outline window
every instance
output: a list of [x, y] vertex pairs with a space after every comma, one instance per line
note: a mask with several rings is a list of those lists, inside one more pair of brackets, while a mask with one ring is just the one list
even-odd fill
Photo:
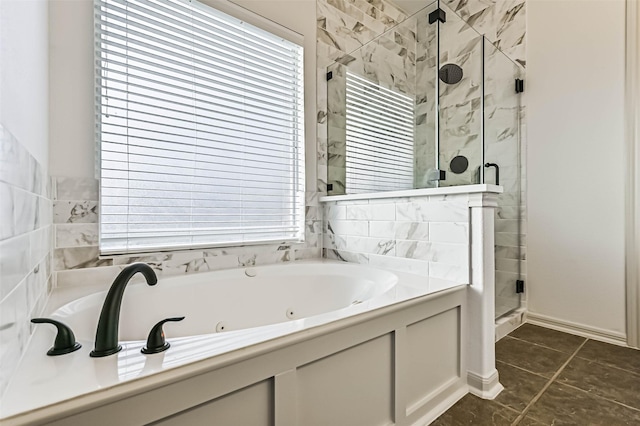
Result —
[[304, 226], [303, 50], [298, 36], [280, 28], [264, 20], [269, 32], [214, 9], [189, 0], [96, 0], [96, 118], [100, 160], [100, 249], [104, 254], [291, 241], [302, 241]]
[[362, 193], [395, 190], [412, 189], [414, 184], [413, 161], [414, 103], [411, 97], [384, 88], [348, 71], [347, 74], [346, 111], [346, 186], [350, 193]]

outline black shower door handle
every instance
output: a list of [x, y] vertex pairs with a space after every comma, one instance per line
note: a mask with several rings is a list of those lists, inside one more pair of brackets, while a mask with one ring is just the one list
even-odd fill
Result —
[[491, 167], [495, 167], [495, 185], [499, 185], [499, 166], [495, 163], [487, 163], [483, 166], [487, 168]]

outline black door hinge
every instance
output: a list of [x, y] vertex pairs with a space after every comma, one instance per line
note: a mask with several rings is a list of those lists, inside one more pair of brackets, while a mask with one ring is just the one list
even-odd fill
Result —
[[446, 171], [444, 170], [439, 170], [439, 180], [446, 180]]
[[326, 73], [326, 80], [328, 81], [332, 79], [333, 77], [333, 73], [334, 72], [330, 71]]
[[332, 191], [333, 189], [333, 184], [327, 184], [327, 191]]
[[429, 20], [429, 24], [432, 24], [437, 21], [444, 22], [442, 23], [446, 22], [446, 15], [445, 11], [439, 8], [429, 14], [428, 18]]
[[516, 93], [520, 93], [524, 92], [524, 80], [520, 79], [515, 79], [515, 89]]
[[524, 293], [524, 280], [517, 280], [516, 283], [516, 293]]

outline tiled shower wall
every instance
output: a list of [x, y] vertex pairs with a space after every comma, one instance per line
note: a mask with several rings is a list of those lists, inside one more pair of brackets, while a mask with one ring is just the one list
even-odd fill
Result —
[[327, 258], [381, 267], [467, 283], [469, 282], [469, 250], [470, 244], [469, 229], [470, 215], [468, 194], [461, 195], [406, 197], [390, 199], [379, 199], [326, 202], [324, 209], [325, 224], [324, 245]]
[[526, 0], [442, 0], [446, 5], [453, 10], [469, 25], [479, 33], [484, 35], [499, 49], [513, 60], [524, 66], [526, 65]]
[[239, 267], [280, 263], [321, 257], [320, 241], [322, 226], [318, 203], [317, 192], [307, 192], [306, 205], [305, 243], [291, 243], [273, 244], [153, 253], [134, 255], [99, 256], [98, 237], [98, 180], [91, 178], [54, 177], [54, 199], [53, 204], [55, 233], [54, 266], [57, 287], [98, 283], [110, 284], [123, 267], [136, 262], [145, 262], [152, 266], [159, 276], [168, 276]]
[[[470, 27], [482, 34], [513, 61], [525, 67], [526, 0], [447, 0], [443, 2], [464, 20], [452, 16], [441, 28], [441, 63], [460, 62], [469, 78], [466, 85], [452, 86], [441, 97], [443, 116], [439, 126], [444, 139], [441, 145], [441, 160], [446, 165], [456, 155], [463, 153], [474, 159], [476, 168], [480, 163], [480, 143], [478, 137], [480, 129], [481, 39]], [[513, 306], [515, 281], [520, 266], [523, 278], [526, 273], [526, 240], [525, 176], [526, 136], [523, 106], [520, 112], [520, 127], [504, 118], [507, 114], [516, 112], [501, 107], [498, 91], [493, 91], [491, 83], [486, 95], [487, 114], [496, 137], [486, 145], [489, 153], [501, 167], [501, 183], [505, 188], [505, 193], [499, 196], [499, 207], [496, 211], [496, 261], [497, 313], [503, 313]], [[344, 148], [343, 141], [331, 137], [334, 132], [327, 131], [327, 114], [343, 112], [337, 108], [327, 107], [326, 66], [335, 60], [345, 63], [354, 60], [345, 54], [364, 44], [401, 21], [407, 15], [400, 9], [387, 1], [338, 1], [318, 0], [318, 129], [319, 191], [326, 192], [327, 173], [322, 166], [328, 162], [330, 167], [341, 167]], [[417, 96], [416, 101], [416, 154], [418, 159], [416, 165], [416, 181], [421, 187], [428, 186], [426, 172], [435, 165], [435, 152], [427, 137], [435, 132], [434, 98]], [[435, 27], [424, 20], [418, 20], [414, 50], [406, 49], [408, 55], [415, 54], [416, 89], [423, 93], [435, 92], [435, 72], [429, 73], [424, 71], [435, 67], [435, 55], [429, 52], [434, 45]], [[337, 240], [341, 247], [336, 249], [329, 230], [325, 229], [325, 245], [329, 257], [342, 253], [342, 258], [352, 261], [379, 261], [385, 248], [375, 248], [380, 252], [372, 253], [351, 244], [373, 244], [356, 238], [377, 238], [360, 224], [351, 229], [347, 228], [347, 238]], [[419, 259], [410, 259], [404, 263], [425, 272], [427, 267], [424, 263], [418, 268]], [[488, 66], [493, 66], [498, 56], [489, 54]], [[522, 151], [518, 159], [516, 142], [519, 135]], [[522, 193], [516, 188], [519, 173], [522, 184]], [[474, 178], [470, 172], [465, 178], [472, 184]], [[488, 171], [487, 181], [492, 183], [493, 175]], [[341, 182], [332, 180], [334, 187], [340, 188]], [[388, 255], [391, 251], [384, 254], [384, 259], [399, 258]], [[396, 48], [400, 47], [387, 41], [385, 45]], [[390, 75], [404, 75], [397, 70]], [[333, 169], [331, 176], [338, 176]], [[466, 152], [472, 147], [473, 153]]]
[[51, 185], [45, 169], [8, 130], [0, 126], [0, 234], [0, 396], [5, 391], [11, 373], [15, 370], [34, 328], [29, 319], [40, 316], [52, 287], [51, 282]]

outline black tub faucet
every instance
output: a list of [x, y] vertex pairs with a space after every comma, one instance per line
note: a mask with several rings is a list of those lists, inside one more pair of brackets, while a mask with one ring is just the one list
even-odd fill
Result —
[[110, 288], [104, 302], [97, 327], [94, 350], [90, 354], [91, 357], [102, 357], [114, 354], [118, 352], [122, 349], [118, 342], [119, 321], [120, 311], [124, 290], [132, 277], [139, 272], [143, 274], [146, 280], [148, 285], [152, 286], [157, 283], [157, 277], [154, 271], [149, 265], [142, 263], [136, 263], [124, 268], [116, 278]]

